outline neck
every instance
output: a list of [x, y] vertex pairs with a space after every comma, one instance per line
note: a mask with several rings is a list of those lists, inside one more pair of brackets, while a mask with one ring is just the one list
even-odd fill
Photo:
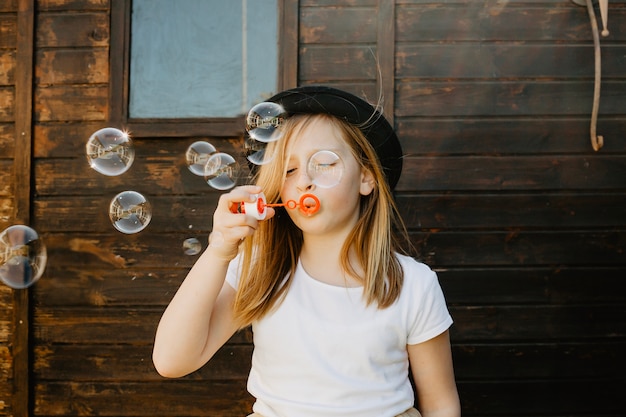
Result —
[[[347, 287], [361, 286], [362, 284], [347, 274], [342, 265], [341, 258], [344, 243], [347, 236], [342, 237], [325, 235], [323, 236], [309, 236], [305, 237], [300, 259], [305, 270], [308, 274], [317, 280], [336, 286], [349, 286]], [[353, 251], [349, 251], [352, 265], [359, 267], [353, 255]]]

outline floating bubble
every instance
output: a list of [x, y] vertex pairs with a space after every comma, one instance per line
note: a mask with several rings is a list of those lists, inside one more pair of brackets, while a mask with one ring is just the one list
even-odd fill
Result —
[[322, 188], [330, 188], [336, 186], [341, 180], [344, 170], [344, 165], [342, 159], [334, 152], [326, 150], [316, 152], [310, 158], [307, 165], [307, 174], [314, 184]]
[[44, 271], [47, 260], [47, 253], [45, 245], [35, 230], [27, 226], [21, 225], [17, 225], [9, 227], [0, 233], [0, 279], [8, 286], [15, 289], [21, 289], [26, 288], [34, 284], [40, 278]]
[[210, 186], [218, 190], [226, 190], [235, 186], [238, 178], [240, 168], [239, 165], [231, 155], [224, 153], [216, 153], [210, 157], [205, 166], [204, 175], [205, 179]]
[[140, 193], [133, 191], [124, 191], [115, 196], [111, 201], [109, 209], [109, 217], [114, 227], [119, 231], [126, 234], [131, 234], [139, 232], [146, 228], [150, 222], [152, 215], [152, 210], [151, 205], [147, 199]]
[[92, 134], [86, 145], [86, 150], [87, 158], [91, 167], [99, 173], [109, 176], [114, 176], [119, 175], [127, 171], [132, 165], [134, 158], [134, 148], [131, 140], [128, 134], [118, 129], [109, 127], [101, 129]]
[[248, 137], [244, 141], [244, 146], [246, 154], [246, 158], [251, 162], [256, 165], [262, 165], [270, 162], [274, 157], [274, 152], [269, 151], [267, 143], [260, 142]]
[[285, 109], [280, 104], [272, 102], [263, 102], [256, 105], [250, 109], [246, 118], [246, 129], [251, 137], [258, 141], [267, 143], [277, 140], [283, 135], [279, 128], [287, 116]]
[[196, 255], [201, 252], [202, 246], [200, 242], [197, 238], [188, 238], [184, 240], [183, 245], [183, 250], [186, 255], [190, 255], [191, 256]]
[[204, 168], [208, 161], [209, 157], [217, 151], [215, 147], [209, 143], [204, 141], [196, 141], [187, 148], [186, 155], [186, 159], [189, 170], [194, 174], [200, 176], [204, 176]]

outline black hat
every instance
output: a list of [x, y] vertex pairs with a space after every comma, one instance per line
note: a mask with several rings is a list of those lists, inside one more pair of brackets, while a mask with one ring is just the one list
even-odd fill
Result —
[[346, 121], [358, 127], [373, 147], [377, 154], [384, 171], [390, 189], [394, 189], [399, 179], [402, 170], [403, 154], [399, 140], [392, 127], [380, 112], [364, 100], [348, 92], [325, 86], [303, 86], [278, 93], [266, 101], [280, 103], [289, 115], [300, 114], [330, 114]]

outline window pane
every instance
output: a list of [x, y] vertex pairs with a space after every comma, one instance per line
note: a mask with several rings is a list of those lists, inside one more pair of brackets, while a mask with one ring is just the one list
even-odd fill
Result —
[[167, 118], [232, 117], [243, 114], [254, 104], [267, 98], [276, 90], [277, 76], [277, 0], [133, 0], [132, 11], [129, 114], [130, 118]]

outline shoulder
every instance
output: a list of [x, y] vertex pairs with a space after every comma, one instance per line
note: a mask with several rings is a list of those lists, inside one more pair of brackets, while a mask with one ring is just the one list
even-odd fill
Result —
[[436, 273], [427, 265], [409, 256], [400, 254], [396, 254], [396, 258], [397, 258], [403, 271], [405, 281], [409, 282], [426, 283], [431, 283], [437, 280]]

